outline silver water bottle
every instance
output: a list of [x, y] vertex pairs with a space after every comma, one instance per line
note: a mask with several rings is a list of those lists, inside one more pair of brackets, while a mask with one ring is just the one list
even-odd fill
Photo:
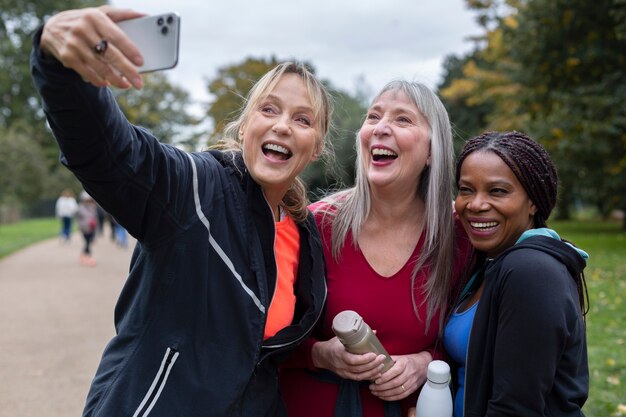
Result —
[[371, 352], [385, 355], [384, 366], [381, 373], [387, 371], [394, 363], [390, 356], [368, 324], [363, 319], [359, 314], [351, 310], [346, 310], [337, 314], [333, 320], [332, 329], [340, 341], [349, 353], [362, 354]]

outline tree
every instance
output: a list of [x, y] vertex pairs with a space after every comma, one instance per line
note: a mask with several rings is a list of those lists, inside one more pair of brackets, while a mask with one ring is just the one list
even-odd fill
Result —
[[585, 0], [467, 0], [468, 5], [477, 11], [485, 32], [474, 52], [464, 59], [461, 77], [457, 66], [452, 65], [440, 92], [456, 112], [469, 117], [470, 122], [480, 120], [471, 110], [478, 105], [485, 106], [484, 129], [522, 129], [541, 142], [551, 153], [560, 173], [561, 187], [557, 213], [561, 218], [568, 218], [574, 201], [582, 199], [596, 205], [603, 214], [615, 208], [626, 209], [623, 185], [626, 181], [626, 127], [624, 105], [626, 98], [623, 70], [626, 60], [626, 27], [623, 18], [626, 13], [624, 0], [603, 0], [591, 3]]
[[451, 123], [455, 149], [457, 154], [468, 139], [481, 133], [487, 124], [487, 118], [493, 110], [494, 102], [473, 102], [468, 100], [469, 88], [475, 88], [471, 80], [462, 80], [464, 67], [470, 63], [470, 61], [479, 59], [478, 54], [474, 52], [462, 57], [451, 55], [445, 58], [443, 65], [444, 78], [437, 89], [448, 112]]
[[520, 25], [513, 30], [507, 29], [505, 35], [511, 46], [511, 57], [522, 64], [523, 71], [516, 71], [515, 78], [525, 87], [519, 96], [520, 101], [529, 114], [528, 130], [540, 138], [550, 151], [558, 165], [564, 188], [559, 206], [561, 217], [567, 217], [573, 198], [584, 197], [597, 206], [603, 214], [613, 209], [626, 209], [624, 186], [626, 179], [626, 81], [622, 75], [626, 62], [626, 31], [620, 17], [626, 5], [622, 0], [599, 0], [592, 3], [584, 0], [529, 0], [520, 8], [516, 18]]
[[[488, 29], [482, 41], [485, 46], [476, 49], [473, 53], [463, 59], [462, 76], [457, 78], [451, 78], [446, 74], [447, 86], [440, 89], [440, 93], [446, 102], [456, 104], [454, 108], [458, 113], [460, 107], [465, 106], [466, 110], [462, 113], [472, 121], [470, 128], [475, 128], [482, 123], [482, 130], [510, 130], [521, 129], [525, 124], [527, 117], [526, 109], [520, 106], [518, 95], [524, 87], [513, 78], [520, 68], [520, 63], [511, 58], [510, 45], [504, 40], [504, 28], [517, 26], [515, 18], [510, 16], [501, 19], [499, 25], [494, 29]], [[458, 68], [449, 68], [457, 72]]]
[[[12, 129], [7, 130], [0, 128], [0, 165], [2, 169], [2, 175], [0, 175], [0, 213], [10, 208], [11, 212], [18, 213], [22, 206], [23, 202], [33, 202], [39, 198], [44, 189], [46, 174], [43, 154], [32, 138], [32, 136], [23, 130], [22, 132]], [[4, 220], [0, 218], [0, 224]]]
[[[59, 11], [70, 8], [91, 6], [102, 3], [101, 1], [85, 0], [30, 1], [16, 0], [0, 0], [0, 69], [0, 128], [9, 129], [13, 124], [24, 122], [34, 128], [32, 131], [33, 137], [41, 146], [50, 148], [47, 138], [48, 134], [43, 122], [44, 116], [41, 110], [39, 98], [32, 84], [29, 65], [32, 37], [37, 28], [50, 16]], [[44, 151], [45, 155], [50, 156], [51, 152]]]

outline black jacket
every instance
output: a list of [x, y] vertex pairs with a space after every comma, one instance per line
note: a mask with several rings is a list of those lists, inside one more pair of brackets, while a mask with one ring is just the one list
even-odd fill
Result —
[[533, 236], [515, 245], [487, 264], [484, 273], [485, 284], [471, 329], [466, 367], [465, 406], [465, 417], [504, 416], [532, 417], [539, 416], [583, 416], [581, 409], [588, 395], [589, 382], [585, 325], [582, 316], [576, 284], [573, 277], [582, 272], [586, 262], [577, 251], [562, 241], [545, 236]]
[[107, 346], [88, 395], [84, 416], [116, 417], [121, 416], [272, 416], [285, 414], [279, 394], [276, 363], [307, 336], [320, 314], [326, 295], [322, 249], [316, 226], [311, 214], [300, 227], [300, 258], [295, 290], [297, 301], [293, 324], [263, 342], [266, 313], [274, 292], [277, 271], [273, 248], [275, 233], [273, 215], [261, 189], [247, 173], [240, 154], [216, 152], [188, 153], [160, 143], [147, 131], [130, 124], [122, 114], [109, 89], [90, 86], [57, 62], [39, 54], [37, 37], [31, 61], [34, 80], [43, 99], [45, 112], [62, 152], [62, 161], [82, 182], [86, 190], [138, 240], [131, 262], [129, 275], [115, 308], [116, 335]]

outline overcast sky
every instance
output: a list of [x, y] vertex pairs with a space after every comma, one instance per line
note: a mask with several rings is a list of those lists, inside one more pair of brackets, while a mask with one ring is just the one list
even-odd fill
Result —
[[475, 15], [466, 9], [464, 0], [434, 0], [429, 1], [409, 0], [273, 0], [267, 1], [221, 0], [113, 0], [112, 4], [152, 14], [174, 11], [181, 15], [180, 53], [178, 67], [167, 71], [170, 80], [188, 90], [195, 100], [207, 101], [206, 80], [214, 77], [220, 67], [241, 62], [249, 56], [265, 58], [275, 55], [279, 60], [291, 59], [306, 60], [315, 67], [320, 77], [331, 81], [334, 86], [353, 92], [357, 78], [362, 76], [374, 92], [390, 80], [398, 77], [421, 81], [434, 88], [441, 78], [441, 65], [445, 56], [469, 51], [473, 45], [466, 37], [479, 34], [480, 30], [475, 21]]

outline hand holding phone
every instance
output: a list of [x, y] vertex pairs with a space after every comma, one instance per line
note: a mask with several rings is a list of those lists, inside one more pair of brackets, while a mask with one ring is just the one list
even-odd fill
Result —
[[142, 73], [169, 69], [174, 67], [178, 64], [179, 48], [180, 17], [177, 13], [172, 12], [117, 22], [118, 26], [123, 30], [140, 51], [144, 60], [144, 64], [138, 69]]

